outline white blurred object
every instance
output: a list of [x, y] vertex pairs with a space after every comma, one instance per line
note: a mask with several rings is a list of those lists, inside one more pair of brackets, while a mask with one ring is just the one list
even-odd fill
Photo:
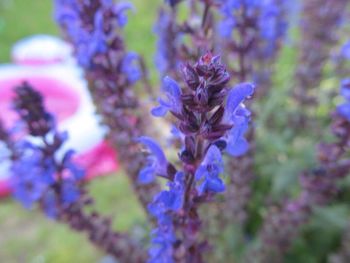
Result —
[[74, 63], [74, 59], [72, 56], [73, 49], [71, 45], [65, 41], [57, 37], [48, 35], [35, 35], [23, 39], [19, 41], [13, 46], [12, 51], [12, 58], [13, 62], [17, 64], [28, 65], [36, 65], [41, 66], [44, 64], [71, 63]]

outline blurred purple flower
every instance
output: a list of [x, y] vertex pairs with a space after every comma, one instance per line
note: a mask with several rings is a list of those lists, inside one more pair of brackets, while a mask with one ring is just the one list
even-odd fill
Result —
[[165, 176], [166, 178], [167, 174], [167, 170], [168, 162], [163, 151], [159, 145], [152, 138], [146, 137], [141, 137], [137, 140], [148, 148], [151, 154], [148, 156], [147, 160], [147, 164], [139, 173], [139, 181], [142, 183], [146, 184], [151, 182], [154, 181], [156, 175]]
[[152, 115], [159, 117], [165, 116], [168, 111], [170, 111], [178, 115], [181, 111], [182, 104], [181, 99], [181, 95], [182, 93], [180, 88], [177, 82], [169, 77], [165, 77], [163, 83], [162, 88], [162, 92], [165, 94], [166, 98], [164, 99], [161, 98], [158, 100], [160, 105], [152, 110]]
[[219, 176], [223, 171], [223, 164], [222, 155], [218, 147], [211, 145], [207, 152], [205, 157], [195, 173], [195, 179], [200, 185], [198, 188], [199, 194], [201, 195], [206, 192], [212, 192], [216, 193], [225, 191], [225, 186], [223, 181]]

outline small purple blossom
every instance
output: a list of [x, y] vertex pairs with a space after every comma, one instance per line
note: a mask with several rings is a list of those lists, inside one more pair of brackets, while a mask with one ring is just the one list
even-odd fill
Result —
[[182, 208], [184, 200], [185, 188], [185, 176], [183, 172], [178, 172], [175, 176], [173, 182], [169, 182], [168, 185], [169, 190], [165, 190], [161, 192], [155, 197], [153, 201], [149, 206], [149, 210], [151, 214], [157, 218], [158, 223], [158, 227], [152, 231], [151, 237], [152, 246], [149, 251], [150, 257], [148, 262], [152, 263], [165, 262], [163, 263], [173, 262], [173, 246], [176, 241], [176, 238], [172, 223], [171, 214], [169, 213], [178, 211]]
[[128, 81], [132, 84], [133, 84], [138, 81], [141, 77], [142, 74], [139, 65], [139, 57], [137, 53], [133, 52], [128, 52], [124, 57], [122, 62], [122, 66], [121, 70], [127, 77]]
[[205, 157], [195, 173], [195, 177], [196, 181], [200, 184], [198, 188], [199, 194], [201, 195], [206, 192], [212, 192], [217, 193], [225, 191], [225, 186], [223, 180], [219, 176], [223, 171], [223, 163], [221, 151], [213, 144], [208, 150]]
[[158, 117], [160, 117], [165, 116], [168, 111], [170, 111], [175, 114], [179, 114], [181, 111], [182, 102], [181, 101], [181, 95], [182, 93], [180, 88], [177, 82], [171, 78], [169, 77], [165, 77], [163, 83], [162, 87], [162, 91], [165, 95], [164, 99], [161, 98], [158, 100], [160, 105], [152, 110], [152, 115]]
[[58, 152], [68, 137], [66, 132], [61, 133], [57, 131], [56, 123], [52, 115], [45, 110], [42, 96], [27, 83], [15, 88], [16, 96], [13, 101], [13, 107], [18, 114], [26, 129], [30, 136], [36, 140], [30, 141], [25, 137], [20, 137], [15, 142], [6, 144], [12, 145], [13, 159], [10, 167], [11, 173], [11, 183], [14, 190], [14, 196], [25, 208], [32, 208], [35, 203], [40, 204], [47, 216], [54, 217], [60, 207], [70, 205], [78, 199], [80, 195], [79, 183], [85, 173], [72, 162], [72, 157], [73, 151], [68, 151], [63, 154], [63, 158], [58, 158]]
[[148, 148], [151, 154], [148, 156], [147, 160], [147, 164], [139, 173], [139, 181], [142, 183], [146, 184], [151, 182], [154, 181], [156, 175], [167, 177], [167, 169], [168, 163], [164, 153], [160, 146], [152, 139], [148, 137], [142, 137], [137, 140]]
[[248, 124], [250, 120], [250, 112], [243, 104], [244, 101], [253, 95], [255, 88], [253, 84], [247, 83], [242, 83], [230, 90], [226, 104], [225, 119], [228, 123], [232, 123], [233, 126], [230, 130], [227, 135], [226, 140], [227, 145], [226, 150], [230, 155], [236, 157], [244, 154], [248, 150], [249, 146], [247, 141], [244, 136], [248, 129]]

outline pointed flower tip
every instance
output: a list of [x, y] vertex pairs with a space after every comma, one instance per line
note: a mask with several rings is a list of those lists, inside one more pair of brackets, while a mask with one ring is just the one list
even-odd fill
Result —
[[163, 80], [163, 85], [162, 87], [165, 92], [170, 94], [171, 95], [175, 97], [179, 97], [181, 94], [181, 90], [178, 84], [175, 80], [168, 76], [165, 76]]

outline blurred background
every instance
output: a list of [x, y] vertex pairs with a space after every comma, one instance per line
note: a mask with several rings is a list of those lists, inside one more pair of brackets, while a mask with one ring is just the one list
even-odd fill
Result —
[[[298, 30], [295, 24], [291, 28], [287, 42], [282, 51], [276, 66], [278, 73], [274, 77], [270, 95], [253, 106], [257, 108], [259, 115], [254, 118], [257, 134], [257, 142], [254, 189], [253, 200], [250, 210], [257, 212], [256, 221], [251, 222], [249, 227], [254, 231], [264, 215], [263, 196], [269, 192], [272, 202], [280, 199], [284, 196], [295, 196], [298, 192], [298, 176], [300, 171], [313, 167], [315, 162], [314, 149], [317, 142], [328, 137], [328, 129], [321, 130], [316, 134], [311, 134], [304, 130], [299, 130], [295, 134], [295, 127], [290, 127], [289, 118], [298, 110], [290, 97], [290, 91], [293, 86], [293, 76], [297, 58], [296, 42], [298, 38]], [[55, 263], [72, 262], [97, 262], [105, 256], [91, 246], [83, 235], [71, 232], [67, 227], [50, 221], [38, 212], [25, 210], [17, 203], [9, 198], [2, 198], [0, 202], [0, 262], [27, 262], [32, 263], [51, 262]], [[0, 64], [11, 63], [11, 49], [14, 43], [23, 38], [35, 34], [44, 34], [59, 35], [59, 30], [52, 18], [52, 0], [0, 0]], [[318, 210], [293, 248], [286, 262], [319, 262], [323, 252], [337, 245], [342, 230], [347, 224], [350, 213], [349, 206], [336, 203]], [[145, 216], [136, 201], [130, 189], [127, 178], [120, 172], [96, 179], [88, 184], [101, 212], [114, 218], [115, 228], [120, 230], [141, 231], [139, 226], [145, 223]], [[151, 69], [151, 83], [158, 83], [158, 76], [153, 64], [153, 57], [156, 39], [152, 29], [158, 6], [163, 0], [132, 0], [136, 10], [130, 14], [129, 22], [126, 28], [126, 41], [129, 48], [145, 56], [146, 62]], [[338, 97], [331, 101], [321, 91], [338, 90], [339, 80], [330, 74], [332, 66], [330, 62], [325, 68], [324, 78], [319, 89], [320, 93], [320, 102], [315, 114], [318, 120], [326, 126], [329, 122], [329, 112], [338, 101]], [[321, 230], [325, 233], [321, 238], [315, 234]], [[318, 250], [317, 257], [307, 251]], [[345, 201], [350, 199], [345, 193], [341, 198]], [[349, 186], [350, 182], [344, 181], [343, 186]], [[234, 244], [234, 237], [229, 238]]]

